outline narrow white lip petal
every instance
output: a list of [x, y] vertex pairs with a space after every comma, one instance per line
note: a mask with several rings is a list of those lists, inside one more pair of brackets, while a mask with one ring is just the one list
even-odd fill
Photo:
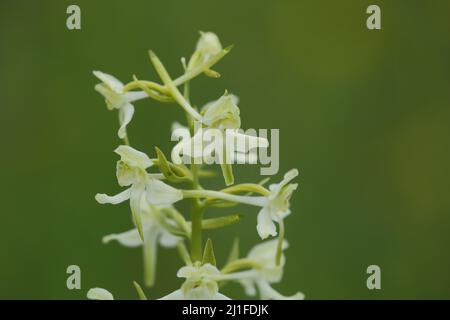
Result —
[[232, 300], [232, 299], [218, 292], [217, 292], [214, 297], [214, 300]]
[[259, 235], [262, 239], [265, 239], [270, 236], [276, 236], [277, 234], [276, 227], [271, 217], [270, 212], [266, 207], [263, 207], [258, 214], [257, 219], [257, 231]]
[[144, 91], [129, 91], [131, 92], [127, 92], [124, 94], [127, 102], [132, 102], [147, 98], [148, 96], [148, 94]]
[[255, 279], [258, 277], [258, 271], [253, 269], [249, 270], [247, 270], [238, 272], [221, 274], [216, 277], [216, 279], [220, 281], [227, 280], [239, 280], [239, 281]]
[[90, 288], [87, 294], [87, 298], [93, 300], [114, 300], [113, 296], [110, 292], [105, 289], [101, 288]]
[[123, 202], [129, 199], [130, 197], [130, 189], [127, 189], [114, 196], [110, 196], [106, 194], [96, 194], [95, 197], [96, 201], [101, 204], [118, 204]]
[[100, 80], [107, 85], [114, 91], [118, 93], [122, 93], [123, 89], [123, 83], [113, 76], [109, 74], [101, 72], [102, 71], [93, 71], [93, 74]]
[[230, 134], [236, 139], [236, 147], [237, 145], [236, 151], [243, 153], [249, 152], [250, 150], [258, 148], [267, 148], [269, 145], [269, 141], [265, 138], [249, 135], [237, 131]]
[[246, 279], [242, 279], [244, 280], [240, 280], [239, 282], [243, 287], [246, 295], [251, 296], [255, 296], [257, 292], [256, 289], [254, 282], [254, 281]]
[[304, 300], [305, 297], [303, 293], [299, 292], [291, 296], [285, 296], [281, 294], [270, 286], [269, 283], [263, 280], [261, 280], [256, 283], [260, 292], [261, 298], [261, 299], [266, 300], [266, 299], [281, 300]]
[[129, 165], [145, 169], [153, 165], [153, 163], [149, 157], [146, 154], [131, 147], [126, 145], [120, 145], [113, 151], [122, 157], [120, 158]]
[[163, 297], [158, 299], [159, 300], [185, 300], [185, 298], [181, 289], [179, 289]]
[[124, 139], [126, 136], [126, 130], [127, 126], [131, 121], [134, 114], [134, 107], [132, 104], [128, 103], [119, 109], [119, 120], [121, 125], [118, 131], [118, 134], [119, 138]]
[[107, 235], [103, 237], [102, 242], [104, 243], [108, 243], [113, 240], [117, 241], [122, 245], [126, 247], [138, 247], [142, 245], [143, 244], [138, 232], [137, 229], [132, 229], [130, 230], [125, 232], [114, 234]]

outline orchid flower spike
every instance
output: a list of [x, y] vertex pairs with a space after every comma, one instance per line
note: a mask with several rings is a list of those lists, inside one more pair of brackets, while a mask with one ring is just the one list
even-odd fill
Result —
[[103, 82], [95, 85], [95, 90], [97, 91], [105, 98], [106, 104], [109, 110], [117, 109], [119, 112], [119, 120], [120, 126], [118, 133], [119, 138], [124, 139], [127, 135], [126, 131], [127, 125], [131, 122], [134, 112], [134, 107], [131, 103], [149, 96], [144, 91], [124, 92], [123, 90], [124, 86], [122, 82], [117, 79], [113, 76], [99, 71], [93, 71], [93, 74]]
[[[188, 128], [179, 125], [173, 126], [172, 133], [172, 140], [177, 139], [180, 141], [173, 147], [171, 156], [174, 163], [179, 164], [183, 163], [183, 156], [189, 157], [192, 163], [203, 163], [210, 164], [214, 162], [224, 164], [240, 163], [257, 163], [257, 157], [256, 148], [267, 148], [269, 144], [268, 139], [242, 133], [240, 129], [241, 124], [240, 111], [237, 105], [239, 98], [232, 94], [226, 93], [217, 100], [205, 104], [201, 110], [202, 120], [194, 124], [195, 134], [191, 136]], [[230, 149], [227, 143], [228, 139], [232, 139], [233, 143], [231, 143], [237, 147]]]
[[220, 271], [214, 266], [208, 263], [201, 265], [199, 261], [193, 265], [181, 267], [177, 273], [177, 277], [186, 279], [181, 288], [159, 299], [162, 300], [229, 300], [231, 299], [218, 292], [219, 289], [217, 279], [220, 278]]

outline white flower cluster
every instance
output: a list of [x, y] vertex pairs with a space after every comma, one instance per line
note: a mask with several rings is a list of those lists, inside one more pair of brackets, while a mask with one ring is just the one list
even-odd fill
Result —
[[[261, 299], [303, 299], [303, 294], [299, 292], [291, 296], [283, 296], [270, 286], [282, 280], [285, 258], [284, 251], [289, 246], [285, 237], [284, 220], [290, 213], [290, 199], [298, 184], [291, 182], [299, 174], [295, 168], [286, 173], [282, 181], [266, 188], [263, 183], [234, 183], [232, 165], [227, 162], [220, 165], [226, 187], [220, 190], [210, 190], [202, 188], [201, 179], [213, 177], [215, 173], [204, 163], [199, 163], [197, 154], [183, 154], [186, 145], [204, 144], [203, 140], [198, 137], [203, 129], [230, 130], [235, 138], [254, 139], [254, 143], [267, 148], [268, 140], [244, 135], [239, 132], [241, 121], [237, 96], [226, 93], [215, 101], [207, 103], [200, 110], [191, 104], [189, 96], [190, 81], [201, 74], [215, 78], [221, 76], [212, 67], [230, 51], [231, 47], [223, 48], [216, 34], [202, 31], [194, 52], [187, 63], [182, 59], [184, 74], [173, 80], [155, 53], [149, 52], [150, 59], [163, 83], [136, 79], [124, 84], [111, 75], [95, 70], [94, 75], [102, 81], [94, 87], [105, 99], [109, 110], [119, 110], [119, 125], [118, 136], [124, 141], [114, 151], [121, 158], [117, 161], [116, 174], [118, 184], [126, 189], [116, 195], [96, 194], [95, 199], [102, 204], [118, 204], [129, 200], [132, 219], [135, 227], [128, 231], [106, 235], [103, 239], [104, 243], [115, 241], [126, 247], [142, 247], [144, 259], [144, 284], [150, 288], [155, 282], [158, 247], [177, 248], [183, 263], [176, 276], [185, 279], [180, 288], [161, 298], [166, 300], [175, 299], [230, 299], [219, 292], [219, 284], [234, 281], [242, 285], [247, 296], [255, 296], [258, 292]], [[160, 149], [156, 148], [154, 159], [130, 146], [127, 130], [135, 111], [134, 102], [146, 98], [151, 98], [164, 103], [176, 103], [185, 111], [188, 121], [183, 129], [187, 134], [171, 150], [170, 161]], [[256, 220], [256, 231], [262, 239], [277, 237], [258, 244], [244, 257], [240, 257], [236, 240], [227, 263], [221, 269], [217, 267], [211, 238], [204, 242], [202, 238], [203, 230], [221, 228], [239, 222], [240, 215], [230, 215], [217, 218], [205, 218], [205, 211], [210, 207], [234, 206], [238, 204], [260, 207]], [[114, 296], [103, 288], [92, 288], [87, 295], [89, 299], [111, 300]], [[178, 211], [174, 204], [184, 199], [191, 201], [192, 211], [184, 214]], [[143, 289], [135, 282], [135, 286], [140, 298], [147, 299]], [[180, 160], [181, 155], [191, 159], [190, 165], [183, 164]], [[225, 154], [226, 157], [240, 157], [240, 154]], [[180, 184], [189, 187], [180, 189]]]

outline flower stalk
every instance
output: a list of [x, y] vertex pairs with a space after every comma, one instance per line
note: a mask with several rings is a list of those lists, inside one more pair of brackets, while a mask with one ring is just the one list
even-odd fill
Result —
[[[201, 32], [195, 50], [188, 60], [181, 58], [184, 73], [173, 80], [164, 65], [153, 51], [149, 51], [149, 58], [162, 83], [139, 79], [133, 74], [132, 81], [125, 84], [109, 74], [94, 70], [94, 74], [101, 82], [94, 87], [105, 99], [107, 108], [118, 112], [119, 124], [117, 135], [124, 142], [114, 150], [119, 157], [116, 166], [116, 176], [118, 185], [127, 188], [116, 195], [96, 194], [95, 198], [98, 203], [117, 205], [128, 201], [134, 227], [130, 230], [103, 236], [103, 243], [116, 242], [128, 248], [142, 247], [143, 255], [143, 284], [147, 287], [152, 287], [158, 279], [157, 266], [157, 257], [160, 247], [176, 249], [182, 264], [177, 273], [177, 277], [185, 279], [181, 287], [161, 298], [165, 300], [176, 299], [227, 300], [231, 298], [218, 291], [228, 282], [240, 283], [249, 297], [258, 294], [261, 299], [302, 299], [304, 295], [299, 292], [291, 296], [284, 296], [271, 287], [282, 280], [285, 261], [284, 251], [287, 247], [284, 219], [290, 214], [290, 199], [298, 184], [290, 182], [299, 174], [296, 169], [288, 171], [281, 182], [264, 187], [265, 180], [260, 183], [244, 182], [235, 184], [232, 163], [234, 159], [245, 160], [251, 147], [233, 153], [222, 145], [218, 149], [222, 160], [220, 168], [225, 186], [217, 190], [203, 189], [202, 179], [216, 177], [216, 172], [206, 167], [209, 163], [198, 158], [197, 154], [187, 154], [182, 147], [196, 145], [204, 146], [204, 141], [198, 139], [203, 130], [214, 129], [232, 139], [247, 140], [260, 147], [268, 147], [268, 140], [240, 133], [241, 121], [238, 97], [225, 91], [224, 95], [198, 109], [190, 100], [191, 80], [202, 74], [212, 78], [220, 77], [220, 72], [210, 69], [231, 51], [232, 46], [223, 48], [217, 36], [211, 32]], [[134, 103], [149, 97], [163, 103], [176, 103], [183, 109], [186, 119], [185, 126], [176, 123], [172, 127], [180, 127], [182, 134], [175, 136], [181, 139], [170, 152], [171, 160], [156, 146], [152, 157], [131, 145], [127, 129], [134, 115]], [[240, 258], [238, 238], [233, 243], [227, 263], [222, 268], [218, 267], [212, 239], [203, 240], [203, 230], [213, 231], [239, 223], [243, 214], [232, 214], [208, 217], [210, 207], [229, 207], [241, 204], [259, 209], [256, 219], [256, 231], [261, 239], [273, 238], [255, 245], [246, 256]], [[88, 299], [111, 300], [115, 297], [104, 288], [93, 288], [87, 294]], [[133, 285], [140, 300], [148, 300], [143, 288], [134, 280]], [[178, 201], [190, 201], [190, 212], [177, 211]], [[182, 157], [189, 162], [179, 161]]]

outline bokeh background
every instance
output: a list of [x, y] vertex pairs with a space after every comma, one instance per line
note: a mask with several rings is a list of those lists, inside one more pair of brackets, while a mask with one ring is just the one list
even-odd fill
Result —
[[[216, 68], [223, 76], [216, 80], [200, 77], [192, 83], [193, 100], [200, 105], [223, 94], [224, 88], [239, 95], [243, 128], [280, 128], [280, 174], [272, 179], [279, 182], [284, 172], [293, 167], [300, 169], [300, 188], [293, 198], [291, 216], [286, 220], [289, 245], [284, 281], [275, 287], [287, 295], [302, 290], [308, 299], [413, 299], [450, 298], [450, 49], [450, 1], [332, 1], [173, 1], [47, 1], [1, 0], [0, 5], [1, 180], [0, 189], [0, 299], [83, 299], [89, 287], [102, 286], [121, 299], [136, 299], [132, 279], [142, 283], [141, 249], [126, 249], [115, 243], [102, 245], [101, 236], [131, 228], [129, 205], [101, 206], [94, 201], [95, 192], [115, 193], [120, 190], [115, 178], [117, 114], [107, 110], [101, 97], [92, 89], [96, 81], [90, 72], [97, 68], [128, 82], [134, 72], [141, 78], [158, 80], [147, 58], [147, 49], [155, 50], [173, 75], [181, 74], [180, 57], [191, 55], [200, 30], [217, 32], [224, 45], [235, 43], [235, 48]], [[128, 132], [134, 146], [152, 155], [154, 145], [170, 152], [169, 126], [174, 119], [184, 119], [180, 108], [146, 100], [136, 103], [137, 112]], [[212, 234], [219, 265], [224, 262], [233, 238], [240, 237], [243, 254], [258, 240], [255, 229], [256, 208], [240, 207], [237, 211], [246, 215], [241, 224]], [[180, 264], [175, 250], [160, 250], [157, 286], [145, 292], [154, 299], [170, 292], [182, 283], [174, 276]], [[382, 31], [369, 31], [366, 27], [366, 7], [377, 3], [382, 9]], [[79, 4], [82, 14], [82, 29], [74, 32], [66, 29], [66, 9], [69, 4]], [[373, 263], [382, 268], [382, 290], [369, 291], [366, 287], [366, 268]], [[70, 291], [66, 288], [66, 267], [72, 264], [81, 266], [82, 289]], [[257, 167], [238, 168], [237, 181], [260, 180]], [[226, 286], [222, 292], [237, 298], [245, 298], [239, 286]]]

